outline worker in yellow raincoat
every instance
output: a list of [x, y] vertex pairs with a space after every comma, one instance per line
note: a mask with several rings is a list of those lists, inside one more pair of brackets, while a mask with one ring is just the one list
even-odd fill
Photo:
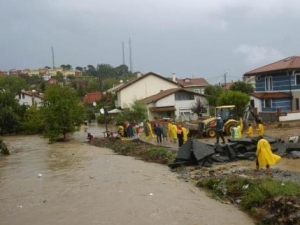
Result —
[[240, 124], [237, 124], [238, 138], [242, 138], [242, 128]]
[[182, 127], [183, 137], [183, 142], [185, 143], [188, 139], [188, 132], [187, 127], [186, 129], [183, 125]]
[[124, 126], [120, 125], [118, 127], [118, 133], [120, 137], [124, 137]]
[[257, 128], [258, 136], [264, 136], [264, 127], [261, 120], [258, 120], [258, 127]]
[[172, 124], [170, 120], [167, 126], [168, 130], [168, 134], [169, 140], [172, 140], [171, 132], [172, 133], [171, 131], [172, 129]]
[[259, 171], [260, 167], [262, 167], [266, 166], [266, 174], [268, 175], [271, 173], [270, 168], [270, 166], [276, 164], [281, 157], [277, 155], [272, 153], [271, 147], [268, 141], [261, 136], [259, 136], [259, 141], [258, 139], [256, 154], [257, 158], [256, 163], [256, 171]]
[[155, 136], [153, 132], [152, 126], [150, 122], [148, 121], [147, 120], [147, 124], [149, 131], [149, 137], [150, 137], [154, 138]]
[[170, 140], [176, 143], [177, 141], [177, 127], [175, 123], [173, 121], [171, 129], [171, 134], [170, 132], [171, 137]]
[[253, 137], [253, 128], [251, 124], [248, 124], [247, 132], [246, 133], [246, 137], [251, 137], [249, 138]]

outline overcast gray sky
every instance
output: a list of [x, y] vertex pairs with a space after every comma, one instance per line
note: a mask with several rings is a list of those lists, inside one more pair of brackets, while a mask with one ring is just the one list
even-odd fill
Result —
[[242, 79], [242, 75], [248, 71], [289, 56], [300, 55], [299, 43], [300, 1], [296, 0], [166, 0], [0, 0], [0, 69], [4, 70], [29, 68], [34, 69], [52, 66], [51, 45], [55, 53], [55, 67], [64, 64], [71, 64], [73, 68], [90, 64], [95, 66], [100, 63], [110, 64], [115, 67], [122, 64], [122, 41], [125, 46], [125, 62], [129, 67], [129, 50], [128, 41], [131, 37], [133, 71], [139, 71], [145, 73], [151, 71], [168, 77], [174, 72], [180, 78], [204, 77], [211, 84], [224, 81], [224, 74], [227, 70], [227, 81]]

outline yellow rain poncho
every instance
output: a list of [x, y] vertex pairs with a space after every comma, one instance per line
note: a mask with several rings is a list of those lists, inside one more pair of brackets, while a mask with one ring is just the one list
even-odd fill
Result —
[[246, 135], [248, 137], [253, 137], [253, 130], [252, 126], [249, 126], [247, 130]]
[[174, 124], [172, 124], [170, 136], [171, 139], [176, 140], [177, 140], [177, 126]]
[[238, 134], [238, 138], [242, 138], [242, 129], [240, 125], [237, 126]]
[[168, 137], [171, 138], [172, 138], [171, 134], [172, 130], [171, 132], [172, 128], [172, 124], [170, 121], [167, 126], [168, 128]]
[[268, 141], [264, 139], [262, 139], [258, 141], [257, 146], [256, 154], [260, 168], [261, 167], [269, 165], [270, 166], [276, 164], [279, 159], [281, 159], [281, 157], [277, 155], [272, 153], [271, 147]]
[[152, 127], [150, 122], [147, 123], [147, 124], [149, 131], [149, 137], [155, 138], [153, 137], [155, 137], [153, 132]]
[[183, 142], [186, 142], [188, 139], [188, 132], [186, 128], [184, 127], [182, 127], [183, 137]]
[[258, 136], [264, 136], [264, 126], [260, 123], [259, 122], [257, 130], [258, 134]]

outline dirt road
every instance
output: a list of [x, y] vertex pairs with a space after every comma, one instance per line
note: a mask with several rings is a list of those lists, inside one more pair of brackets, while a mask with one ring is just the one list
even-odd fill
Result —
[[[74, 135], [76, 140], [66, 143], [58, 143], [49, 145], [47, 141], [37, 136], [28, 136], [8, 137], [4, 138], [12, 154], [7, 157], [0, 157], [0, 211], [1, 225], [21, 224], [26, 225], [54, 225], [108, 224], [112, 225], [123, 224], [138, 225], [142, 224], [147, 225], [172, 225], [183, 224], [187, 225], [202, 224], [212, 225], [217, 224], [229, 225], [236, 224], [255, 224], [250, 218], [233, 206], [222, 204], [210, 198], [203, 192], [190, 183], [177, 179], [177, 174], [170, 171], [167, 166], [143, 162], [130, 157], [115, 155], [111, 150], [94, 147], [84, 143], [86, 133], [80, 131]], [[37, 176], [42, 173], [42, 177]]]

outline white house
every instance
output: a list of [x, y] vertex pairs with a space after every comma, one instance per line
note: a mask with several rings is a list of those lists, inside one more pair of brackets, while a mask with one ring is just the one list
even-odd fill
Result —
[[206, 97], [202, 94], [194, 93], [196, 92], [186, 90], [182, 88], [174, 88], [163, 91], [160, 92], [156, 94], [143, 99], [141, 100], [146, 103], [148, 107], [148, 116], [150, 120], [164, 118], [174, 118], [177, 120], [181, 118], [185, 119], [189, 119], [192, 114], [192, 109], [199, 101], [203, 107], [207, 107], [208, 103]]
[[125, 83], [116, 90], [115, 90], [117, 94], [116, 107], [125, 108], [132, 104], [134, 100], [144, 99], [145, 98], [149, 96], [157, 94], [158, 92], [178, 87], [178, 84], [172, 80], [151, 72], [148, 73], [144, 74], [138, 74], [137, 78], [127, 83]]
[[26, 91], [22, 90], [20, 93], [15, 96], [15, 99], [20, 103], [18, 104], [22, 105], [33, 106], [31, 105], [36, 104], [38, 106], [40, 105], [42, 101], [43, 95], [42, 93], [38, 93], [34, 90], [30, 91]]

